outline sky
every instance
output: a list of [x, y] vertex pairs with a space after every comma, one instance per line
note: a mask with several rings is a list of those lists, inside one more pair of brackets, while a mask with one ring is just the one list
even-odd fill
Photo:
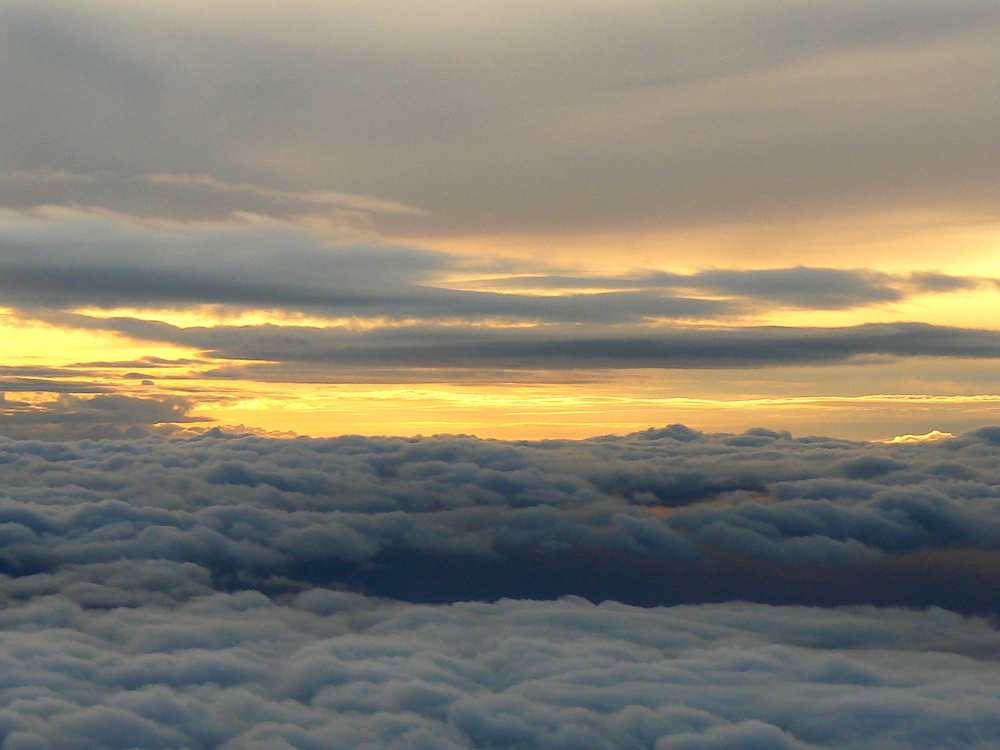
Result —
[[996, 369], [999, 318], [1000, 175], [1000, 7], [992, 1], [888, 2], [707, 2], [634, 0], [310, 2], [4, 0], [0, 7], [0, 391], [0, 432], [14, 436], [146, 433], [181, 426], [238, 425], [277, 434], [466, 434], [504, 438], [578, 438], [680, 423], [711, 432], [766, 428], [859, 439], [967, 431], [1000, 419]]
[[0, 0], [0, 750], [990, 750], [1000, 746], [1000, 394], [995, 373], [1000, 355], [1000, 147], [1000, 3], [991, 1], [392, 0]]

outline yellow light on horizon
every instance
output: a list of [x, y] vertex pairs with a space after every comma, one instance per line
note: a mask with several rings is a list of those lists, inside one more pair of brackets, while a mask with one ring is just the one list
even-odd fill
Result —
[[363, 384], [330, 386], [249, 383], [245, 398], [234, 392], [222, 402], [204, 403], [197, 413], [226, 424], [248, 424], [271, 431], [289, 431], [323, 438], [349, 433], [373, 435], [403, 435], [457, 433], [506, 439], [582, 438], [611, 433], [622, 434], [678, 422], [709, 432], [740, 432], [758, 426], [824, 435], [823, 426], [838, 436], [862, 439], [887, 439], [909, 424], [957, 425], [956, 432], [1000, 418], [1000, 394], [950, 395], [895, 394], [837, 395], [741, 398], [681, 397], [657, 397], [610, 385], [514, 386], [502, 387], [413, 384], [372, 388]]
[[63, 327], [40, 321], [24, 320], [14, 315], [9, 311], [0, 312], [0, 360], [6, 365], [64, 366], [70, 364], [89, 361], [134, 360], [149, 356], [176, 359], [195, 356], [199, 353], [191, 348], [168, 343], [138, 341], [111, 331]]
[[[420, 244], [475, 259], [486, 257], [520, 258], [540, 269], [575, 271], [586, 269], [595, 273], [625, 273], [640, 268], [654, 268], [688, 274], [707, 269], [770, 269], [804, 265], [842, 269], [865, 268], [893, 273], [936, 269], [962, 275], [996, 277], [996, 257], [1000, 242], [1000, 222], [993, 216], [957, 212], [917, 210], [899, 211], [883, 210], [878, 212], [738, 223], [612, 228], [582, 232], [560, 231], [455, 235], [418, 235], [393, 237], [398, 241]], [[948, 260], [942, 269], [943, 254]]]

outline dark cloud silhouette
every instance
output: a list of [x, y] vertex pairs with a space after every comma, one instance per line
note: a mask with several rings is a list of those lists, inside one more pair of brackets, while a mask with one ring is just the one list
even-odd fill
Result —
[[[51, 380], [33, 377], [18, 377], [7, 379], [0, 379], [0, 392], [36, 392], [59, 393], [110, 393], [110, 388], [92, 383], [61, 380]], [[51, 370], [52, 374], [64, 375], [68, 373]]]
[[945, 292], [954, 291], [971, 288], [982, 283], [982, 280], [956, 276], [935, 272], [926, 271], [910, 273], [909, 280], [918, 291]]
[[499, 319], [574, 322], [634, 322], [649, 318], [711, 318], [733, 313], [740, 305], [717, 300], [670, 295], [656, 289], [561, 296], [510, 294], [449, 289], [435, 284], [435, 279], [471, 263], [456, 256], [425, 249], [358, 242], [330, 245], [314, 235], [286, 223], [202, 228], [178, 225], [167, 231], [77, 213], [54, 215], [45, 220], [8, 216], [0, 230], [0, 293], [10, 304], [65, 309], [88, 304], [104, 307], [207, 304], [239, 307], [305, 309], [328, 315], [382, 319]]
[[[26, 402], [4, 397], [0, 399], [0, 434], [21, 438], [40, 437], [51, 439], [136, 437], [146, 435], [154, 426], [205, 421], [189, 414], [193, 406], [192, 401], [184, 397], [168, 396], [146, 398], [124, 395], [110, 388], [59, 382], [46, 387], [29, 381], [21, 391], [55, 392], [62, 394], [54, 400]], [[98, 393], [93, 396], [79, 396], [75, 393]]]
[[[651, 280], [677, 286], [702, 288], [712, 292], [753, 298], [805, 308], [824, 309], [842, 309], [865, 305], [899, 301], [908, 296], [904, 286], [907, 279], [863, 270], [849, 270], [799, 267], [785, 269], [761, 270], [717, 270], [705, 271], [688, 276], [654, 275]], [[940, 274], [921, 278], [920, 291], [950, 291], [971, 286], [975, 281]]]
[[0, 375], [23, 379], [40, 378], [93, 376], [93, 370], [76, 369], [76, 367], [60, 367], [25, 365], [1, 365], [0, 370]]
[[335, 364], [340, 367], [386, 367], [515, 369], [728, 368], [805, 364], [834, 364], [867, 357], [940, 357], [993, 359], [1000, 355], [1000, 339], [995, 331], [915, 323], [869, 324], [837, 328], [751, 327], [582, 327], [578, 326], [496, 327], [411, 325], [364, 330], [273, 325], [192, 327], [183, 328], [159, 322], [129, 318], [91, 318], [79, 315], [37, 314], [46, 320], [73, 326], [117, 331], [139, 339], [173, 343], [200, 349], [207, 355], [222, 359]]

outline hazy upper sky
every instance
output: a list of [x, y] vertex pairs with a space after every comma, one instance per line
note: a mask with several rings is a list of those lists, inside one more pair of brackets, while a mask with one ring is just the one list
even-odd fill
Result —
[[0, 1], [0, 383], [5, 431], [52, 431], [210, 419], [313, 434], [462, 432], [513, 437], [598, 434], [680, 421], [711, 431], [767, 426], [856, 437], [964, 430], [1000, 417], [997, 250], [1000, 245], [1000, 6], [995, 2], [675, 2], [576, 0], [553, 2], [280, 2]]

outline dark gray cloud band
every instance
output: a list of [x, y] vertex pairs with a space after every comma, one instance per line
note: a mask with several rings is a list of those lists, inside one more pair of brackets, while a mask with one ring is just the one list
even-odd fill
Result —
[[343, 367], [490, 368], [530, 369], [729, 368], [803, 364], [836, 364], [867, 357], [942, 357], [991, 359], [1000, 356], [1000, 336], [993, 331], [913, 323], [873, 324], [839, 328], [794, 328], [788, 327], [607, 329], [592, 331], [563, 327], [514, 328], [402, 326], [363, 331], [295, 326], [223, 326], [182, 328], [163, 323], [124, 318], [95, 319], [77, 315], [47, 315], [47, 319], [72, 325], [117, 331], [139, 339], [193, 346], [218, 359], [321, 363]]
[[60, 215], [45, 222], [8, 214], [0, 230], [0, 295], [7, 305], [66, 308], [75, 306], [122, 307], [197, 304], [310, 311], [330, 316], [397, 319], [530, 320], [550, 322], [634, 322], [652, 318], [713, 318], [733, 313], [740, 305], [725, 301], [672, 295], [656, 289], [561, 296], [510, 294], [441, 288], [434, 280], [461, 271], [467, 260], [431, 250], [360, 243], [328, 245], [318, 237], [286, 224], [201, 227], [176, 225], [167, 231], [80, 214]]
[[[58, 381], [51, 385], [33, 383], [23, 384], [22, 391], [60, 394], [55, 400], [20, 401], [3, 394], [0, 398], [0, 434], [14, 437], [51, 439], [137, 437], [148, 435], [151, 430], [170, 431], [180, 424], [207, 421], [189, 414], [195, 403], [190, 399], [176, 396], [142, 397], [126, 395], [109, 386], [84, 386]], [[97, 395], [75, 395], [92, 393]]]

